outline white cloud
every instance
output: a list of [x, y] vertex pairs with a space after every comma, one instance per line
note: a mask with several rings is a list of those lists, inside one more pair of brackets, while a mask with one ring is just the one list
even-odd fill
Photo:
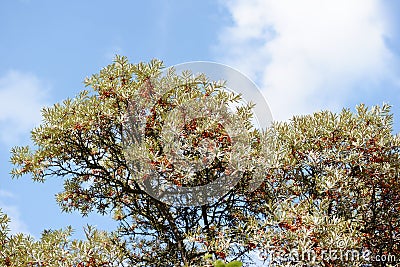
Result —
[[109, 47], [107, 51], [105, 52], [104, 56], [107, 61], [111, 61], [114, 60], [115, 56], [118, 55], [123, 55], [125, 53], [123, 49], [119, 46], [118, 45], [114, 45], [114, 46]]
[[23, 136], [28, 136], [32, 127], [39, 123], [41, 118], [40, 111], [45, 104], [46, 94], [47, 90], [45, 85], [38, 78], [33, 75], [16, 71], [11, 71], [0, 77], [0, 141], [8, 145], [14, 145]]
[[241, 70], [257, 81], [267, 99], [276, 120], [285, 120], [296, 114], [306, 114], [322, 109], [338, 109], [357, 93], [363, 93], [362, 85], [378, 83], [383, 80], [391, 78], [390, 64], [394, 57], [384, 44], [383, 36], [390, 35], [390, 29], [380, 0], [304, 0], [300, 1], [282, 0], [232, 0], [225, 3], [232, 16], [233, 25], [224, 29], [220, 36], [220, 40], [217, 50], [221, 56], [220, 60]]
[[11, 198], [15, 196], [11, 193], [11, 192], [3, 190], [0, 189], [0, 198]]
[[31, 235], [26, 224], [24, 223], [20, 217], [20, 213], [18, 208], [15, 206], [10, 206], [3, 204], [5, 203], [0, 202], [0, 207], [5, 214], [10, 218], [9, 227], [11, 235], [12, 234], [23, 233], [29, 235]]
[[[13, 199], [15, 198], [14, 194], [8, 191], [2, 190], [0, 190], [0, 208], [10, 219], [9, 225], [10, 233], [13, 234], [19, 233], [30, 234], [27, 225], [22, 221], [20, 217], [20, 213], [18, 207], [14, 205], [6, 204], [8, 198], [9, 199]], [[3, 200], [5, 199], [6, 201]]]

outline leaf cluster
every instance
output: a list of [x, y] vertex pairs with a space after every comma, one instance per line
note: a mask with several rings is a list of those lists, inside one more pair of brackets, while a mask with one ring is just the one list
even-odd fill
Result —
[[[116, 56], [114, 62], [86, 80], [85, 85], [93, 89], [84, 91], [75, 98], [42, 110], [43, 123], [31, 131], [35, 149], [24, 147], [13, 147], [11, 161], [16, 167], [11, 171], [14, 178], [29, 173], [35, 181], [44, 182], [49, 176], [64, 179], [64, 190], [56, 196], [63, 211], [70, 212], [76, 210], [85, 215], [93, 211], [103, 214], [110, 213], [120, 222], [118, 241], [124, 240], [130, 263], [135, 266], [201, 266], [212, 263], [228, 266], [254, 261], [254, 253], [262, 254], [270, 266], [354, 266], [390, 264], [357, 260], [323, 258], [323, 251], [331, 249], [369, 251], [374, 255], [394, 255], [400, 258], [399, 226], [400, 222], [399, 137], [392, 134], [393, 118], [388, 105], [369, 109], [363, 105], [357, 106], [355, 114], [346, 108], [338, 114], [327, 111], [321, 111], [311, 115], [295, 117], [288, 122], [275, 123], [269, 129], [257, 130], [251, 127], [252, 105], [239, 106], [230, 116], [229, 106], [241, 100], [239, 95], [226, 93], [223, 82], [209, 81], [204, 75], [185, 72], [179, 75], [172, 70], [164, 72], [162, 62], [157, 60], [146, 63], [131, 64], [125, 57]], [[229, 160], [241, 166], [240, 181], [212, 202], [198, 206], [174, 206], [161, 201], [145, 190], [143, 186], [151, 173], [156, 173], [178, 188], [204, 185], [230, 173]], [[193, 103], [193, 109], [220, 107], [227, 120], [236, 119], [233, 129], [244, 134], [239, 136], [249, 144], [249, 148], [235, 149], [227, 131], [219, 126], [221, 122], [211, 116], [185, 120], [179, 108], [185, 107], [185, 103]], [[201, 142], [205, 139], [213, 140], [215, 151], [203, 171], [190, 172], [188, 166], [179, 167], [166, 156], [171, 154], [196, 161], [210, 159]], [[283, 256], [293, 250], [315, 253], [314, 262], [309, 258], [298, 260]], [[179, 135], [165, 134], [165, 129], [181, 128]], [[247, 190], [257, 177], [262, 177], [254, 191]], [[53, 236], [68, 236], [68, 232], [54, 232]], [[182, 147], [179, 151], [170, 144], [175, 142]], [[126, 153], [126, 141], [131, 146]], [[203, 106], [195, 103], [211, 103]], [[239, 152], [232, 156], [234, 150]]]

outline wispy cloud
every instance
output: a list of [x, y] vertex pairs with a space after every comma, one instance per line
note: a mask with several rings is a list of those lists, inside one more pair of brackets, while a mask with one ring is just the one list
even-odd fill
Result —
[[384, 44], [384, 37], [390, 35], [390, 27], [380, 0], [336, 0], [305, 0], [301, 1], [279, 0], [232, 0], [224, 2], [232, 16], [232, 25], [224, 29], [220, 36], [220, 40], [217, 50], [220, 56], [219, 60], [238, 68], [256, 80], [260, 85], [270, 105], [276, 120], [285, 120], [296, 114], [310, 113], [322, 109], [338, 109], [356, 94], [365, 93], [366, 84], [375, 84], [392, 79], [393, 73], [390, 69], [394, 56]]
[[118, 45], [114, 45], [114, 46], [107, 48], [109, 49], [105, 52], [104, 57], [107, 61], [112, 61], [115, 57], [116, 55], [120, 55], [124, 54], [124, 50], [119, 46]]
[[0, 140], [7, 145], [13, 145], [23, 136], [29, 135], [31, 128], [38, 123], [39, 123], [41, 118], [40, 111], [45, 104], [47, 90], [47, 86], [34, 75], [17, 71], [10, 71], [0, 77]]
[[5, 212], [10, 219], [9, 227], [10, 229], [10, 233], [13, 234], [19, 233], [30, 234], [27, 225], [22, 221], [18, 207], [14, 205], [8, 203], [11, 198], [11, 200], [15, 199], [15, 198], [14, 194], [8, 191], [2, 190], [0, 190], [0, 208], [4, 214]]
[[11, 192], [3, 190], [0, 189], [0, 199], [3, 198], [11, 198], [15, 196], [11, 193]]

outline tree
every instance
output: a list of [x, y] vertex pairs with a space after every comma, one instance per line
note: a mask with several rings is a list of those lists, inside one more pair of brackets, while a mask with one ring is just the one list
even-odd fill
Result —
[[[182, 125], [181, 140], [186, 147], [180, 155], [188, 159], [201, 161], [205, 158], [210, 160], [205, 167], [189, 176], [181, 170], [167, 171], [169, 163], [165, 157], [166, 143], [162, 142], [170, 136], [161, 136], [161, 127], [165, 126], [166, 117], [189, 102], [191, 110], [196, 103], [202, 102], [212, 110], [216, 105], [219, 111], [228, 109], [229, 104], [239, 100], [238, 96], [223, 90], [223, 83], [208, 81], [204, 75], [193, 75], [186, 73], [180, 76], [171, 71], [161, 76], [162, 62], [154, 60], [149, 63], [130, 64], [125, 57], [116, 57], [115, 62], [85, 81], [86, 86], [91, 86], [95, 92], [84, 91], [74, 99], [67, 99], [62, 103], [42, 110], [43, 123], [32, 131], [32, 139], [37, 149], [33, 151], [28, 147], [13, 148], [11, 162], [20, 166], [11, 172], [16, 177], [30, 172], [35, 181], [43, 182], [49, 176], [64, 177], [64, 191], [58, 194], [57, 199], [63, 211], [79, 210], [84, 216], [94, 210], [103, 214], [112, 211], [115, 219], [121, 222], [120, 232], [126, 239], [131, 251], [130, 261], [138, 266], [191, 266], [205, 261], [204, 257], [208, 254], [223, 260], [232, 253], [234, 248], [228, 243], [217, 242], [222, 235], [238, 236], [232, 229], [237, 225], [236, 210], [247, 205], [241, 196], [235, 193], [240, 190], [228, 187], [223, 198], [216, 198], [216, 202], [199, 206], [175, 206], [167, 204], [151, 196], [140, 184], [148, 180], [143, 172], [146, 166], [136, 169], [134, 165], [138, 162], [126, 157], [141, 156], [144, 163], [151, 159], [149, 171], [167, 176], [167, 180], [180, 187], [205, 184], [220, 178], [231, 169], [227, 161], [227, 152], [233, 145], [218, 118], [191, 117]], [[257, 132], [249, 124], [251, 105], [236, 109], [235, 113], [224, 112], [224, 119], [236, 122], [229, 130], [238, 132], [237, 137], [245, 137], [256, 142]], [[212, 153], [207, 157], [208, 143], [195, 143], [201, 139], [211, 139], [214, 144]], [[127, 151], [124, 141], [128, 140], [130, 145], [135, 146], [135, 138], [143, 139], [139, 147], [134, 147]], [[235, 249], [240, 255], [249, 250], [248, 245], [238, 244]], [[147, 106], [152, 93], [157, 97], [154, 105]], [[139, 123], [139, 133], [129, 128]], [[246, 158], [252, 155], [239, 155], [235, 159]]]
[[363, 105], [359, 105], [355, 115], [345, 108], [339, 115], [329, 112], [319, 112], [309, 116], [294, 117], [289, 123], [277, 123], [269, 130], [264, 142], [276, 152], [263, 185], [250, 195], [250, 199], [256, 199], [251, 208], [256, 213], [262, 214], [263, 219], [256, 228], [260, 232], [256, 235], [259, 248], [265, 251], [264, 256], [270, 260], [270, 266], [293, 265], [293, 259], [299, 259], [298, 266], [312, 262], [319, 266], [365, 266], [370, 263], [374, 266], [394, 266], [400, 255], [400, 223], [399, 136], [392, 136], [392, 117], [389, 106], [375, 107], [369, 110]]
[[[180, 76], [172, 71], [163, 72], [161, 61], [154, 60], [149, 63], [130, 64], [125, 57], [116, 57], [115, 61], [84, 82], [94, 91], [84, 91], [74, 99], [68, 99], [42, 111], [43, 123], [31, 131], [36, 150], [25, 147], [13, 148], [11, 162], [18, 166], [11, 172], [16, 177], [30, 173], [35, 181], [43, 182], [50, 176], [64, 178], [64, 191], [58, 194], [57, 199], [63, 211], [79, 210], [84, 216], [94, 210], [102, 214], [111, 213], [120, 222], [119, 237], [125, 241], [130, 262], [135, 266], [203, 266], [208, 263], [223, 264], [222, 260], [254, 261], [254, 252], [266, 256], [268, 264], [277, 266], [310, 264], [315, 254], [315, 266], [360, 266], [369, 259], [335, 259], [323, 257], [324, 250], [333, 249], [364, 251], [368, 249], [375, 255], [393, 254], [400, 258], [398, 240], [399, 212], [399, 138], [392, 135], [392, 118], [387, 105], [369, 110], [359, 105], [356, 115], [345, 109], [339, 114], [324, 112], [302, 117], [295, 117], [288, 123], [277, 123], [265, 130], [258, 130], [251, 126], [252, 105], [244, 105], [233, 111], [229, 107], [241, 97], [224, 91], [224, 83], [210, 81], [203, 75], [194, 75], [187, 71]], [[203, 198], [196, 194], [179, 194], [187, 189], [215, 183], [209, 192], [201, 191]], [[286, 255], [292, 249], [313, 254], [300, 260]], [[202, 167], [193, 169], [186, 161], [194, 162]], [[375, 265], [384, 265], [388, 262], [371, 262]], [[199, 115], [214, 110], [209, 116]]]
[[10, 235], [8, 227], [9, 219], [0, 209], [0, 266], [52, 266], [56, 267], [65, 266], [91, 267], [104, 266], [130, 266], [129, 259], [125, 244], [114, 235], [106, 232], [96, 230], [89, 226], [85, 230], [86, 240], [69, 240], [73, 230], [69, 227], [63, 230], [48, 230], [43, 232], [41, 239], [36, 241], [30, 236], [20, 234]]

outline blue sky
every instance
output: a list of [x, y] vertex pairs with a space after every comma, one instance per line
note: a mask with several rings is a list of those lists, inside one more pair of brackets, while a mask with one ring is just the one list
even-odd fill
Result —
[[27, 176], [17, 180], [10, 180], [9, 150], [12, 146], [29, 144], [29, 130], [40, 121], [40, 108], [73, 96], [83, 89], [82, 80], [110, 63], [115, 54], [127, 55], [131, 62], [146, 61], [152, 58], [162, 59], [167, 66], [193, 60], [210, 60], [231, 65], [250, 77], [258, 84], [268, 102], [276, 120], [285, 120], [296, 114], [305, 114], [324, 109], [339, 111], [344, 107], [354, 108], [355, 104], [364, 103], [370, 106], [386, 102], [392, 104], [395, 117], [395, 133], [400, 129], [400, 31], [399, 2], [394, 0], [304, 0], [300, 1], [280, 0], [259, 0], [151, 1], [39, 0], [5, 0], [0, 2], [0, 205], [13, 219], [12, 229], [38, 236], [44, 228], [56, 229], [70, 224], [79, 231], [87, 223], [96, 225], [100, 228], [108, 228], [114, 224], [110, 219], [94, 214], [84, 219], [78, 214], [61, 214], [53, 195], [62, 189], [62, 181], [56, 177], [43, 184], [33, 184]]

